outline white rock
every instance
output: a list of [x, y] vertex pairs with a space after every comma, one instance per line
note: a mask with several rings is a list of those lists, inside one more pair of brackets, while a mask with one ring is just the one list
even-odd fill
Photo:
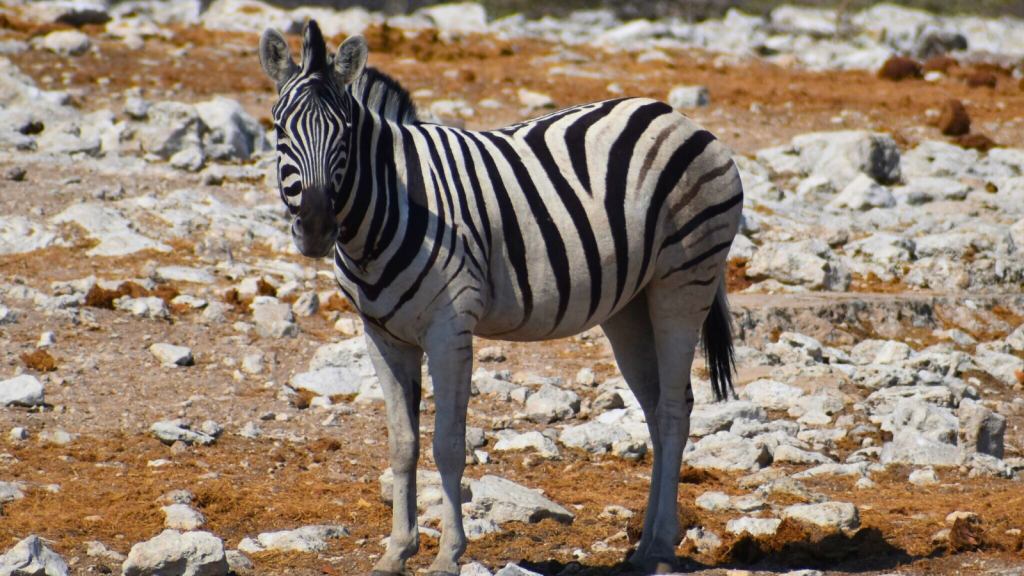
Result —
[[1024, 372], [1024, 361], [1010, 354], [987, 351], [973, 357], [974, 362], [983, 370], [1000, 381], [1004, 384], [1011, 387], [1022, 383], [1016, 376], [1016, 372], [1020, 371]]
[[25, 253], [42, 249], [52, 245], [57, 239], [57, 235], [41, 225], [21, 216], [0, 216], [0, 255]]
[[915, 485], [922, 486], [937, 485], [940, 481], [938, 476], [934, 470], [929, 468], [930, 469], [924, 469], [914, 470], [909, 476], [909, 482]]
[[565, 446], [582, 448], [590, 453], [602, 454], [608, 452], [616, 443], [631, 439], [631, 435], [620, 427], [614, 424], [605, 424], [598, 421], [591, 421], [584, 424], [565, 428], [560, 434], [559, 439]]
[[206, 524], [206, 519], [203, 515], [186, 504], [176, 503], [161, 508], [165, 515], [165, 527], [172, 529], [186, 531], [194, 530]]
[[472, 562], [463, 565], [460, 569], [459, 576], [494, 576], [488, 568], [482, 564], [478, 562]]
[[486, 12], [483, 6], [474, 2], [465, 2], [463, 3], [440, 4], [420, 9], [413, 15], [424, 17], [432, 27], [440, 31], [468, 33], [486, 33], [488, 29]]
[[[417, 507], [421, 510], [425, 510], [442, 502], [443, 497], [442, 480], [439, 472], [418, 468], [416, 473], [417, 493]], [[382, 502], [390, 506], [393, 502], [394, 477], [393, 470], [389, 467], [383, 472], [379, 478]], [[471, 485], [472, 480], [464, 477], [461, 484], [461, 500], [466, 503], [472, 498]]]
[[98, 239], [100, 243], [86, 252], [91, 256], [124, 256], [148, 249], [164, 252], [168, 252], [172, 249], [164, 244], [139, 234], [132, 229], [131, 222], [114, 209], [97, 203], [75, 203], [50, 220], [54, 223], [75, 223], [85, 229], [89, 236]]
[[802, 397], [805, 393], [799, 388], [769, 379], [760, 379], [746, 385], [739, 393], [740, 397], [750, 401], [769, 410], [782, 411], [788, 410], [796, 399]]
[[43, 38], [41, 44], [43, 48], [50, 51], [63, 56], [80, 56], [88, 51], [92, 45], [89, 37], [85, 34], [76, 30], [60, 30], [49, 33]]
[[0, 482], [0, 503], [10, 502], [24, 498], [24, 494], [22, 490], [23, 485], [20, 483], [4, 482]]
[[117, 299], [113, 302], [115, 309], [131, 313], [133, 316], [150, 318], [155, 319], [165, 319], [169, 317], [169, 311], [163, 299], [156, 297], [130, 298], [128, 295]]
[[956, 445], [958, 421], [952, 411], [913, 397], [900, 400], [891, 414], [887, 415], [880, 428], [893, 434], [903, 431], [915, 432], [935, 441]]
[[0, 556], [0, 574], [14, 576], [66, 576], [70, 574], [68, 565], [61, 556], [51, 549], [37, 536], [32, 534], [19, 542]]
[[185, 266], [165, 266], [163, 267], [157, 267], [156, 272], [160, 278], [166, 281], [187, 282], [202, 284], [211, 284], [216, 282], [216, 277], [205, 269], [196, 268]]
[[849, 287], [852, 277], [850, 272], [837, 258], [825, 242], [815, 239], [806, 241], [767, 243], [761, 246], [745, 271], [747, 277], [756, 280], [770, 278], [786, 284], [804, 286], [810, 289], [820, 289], [836, 291], [845, 291]]
[[750, 402], [740, 400], [709, 404], [698, 404], [693, 408], [690, 418], [690, 435], [698, 438], [729, 429], [734, 421], [741, 418], [761, 422], [767, 422], [768, 418], [764, 409]]
[[744, 517], [737, 519], [732, 519], [727, 522], [726, 531], [732, 534], [740, 535], [746, 533], [756, 537], [759, 536], [769, 536], [775, 534], [778, 528], [781, 523], [781, 519], [769, 518], [763, 518]]
[[499, 524], [512, 521], [527, 523], [534, 523], [550, 518], [561, 523], [571, 523], [574, 518], [574, 514], [530, 489], [502, 478], [486, 474], [479, 480], [472, 482], [472, 507], [476, 516], [490, 519]]
[[136, 136], [144, 151], [164, 159], [168, 159], [185, 150], [194, 150], [202, 154], [201, 132], [204, 126], [194, 105], [176, 102], [158, 102], [150, 106], [147, 111], [147, 122], [136, 129]]
[[899, 150], [892, 135], [859, 131], [841, 131], [804, 134], [793, 138], [790, 145], [799, 152], [801, 171], [805, 174], [823, 176], [831, 180], [833, 190], [842, 190], [860, 174], [865, 174], [875, 181], [885, 184], [897, 182], [901, 176], [901, 160]]
[[806, 451], [793, 446], [783, 444], [777, 447], [773, 453], [773, 461], [777, 463], [783, 463], [800, 465], [817, 464], [826, 464], [834, 462], [825, 455], [815, 452]]
[[969, 455], [977, 452], [1000, 458], [1004, 457], [1004, 437], [1007, 426], [1007, 420], [1003, 415], [999, 414], [971, 399], [964, 399], [959, 406], [958, 433], [960, 441], [960, 451], [962, 455]]
[[496, 572], [494, 576], [542, 576], [541, 574], [522, 568], [510, 562], [505, 566]]
[[328, 367], [318, 370], [297, 374], [291, 378], [290, 385], [294, 388], [307, 390], [319, 396], [330, 396], [358, 394], [364, 382], [364, 378], [351, 368], [337, 367]]
[[704, 554], [713, 552], [721, 546], [723, 542], [720, 537], [715, 534], [700, 527], [698, 527], [687, 530], [685, 540], [693, 543], [698, 553]]
[[257, 297], [252, 304], [253, 319], [261, 336], [279, 338], [297, 336], [298, 330], [290, 304], [279, 301], [275, 298], [265, 297]]
[[228, 572], [228, 565], [222, 540], [206, 531], [179, 532], [175, 530], [167, 529], [149, 541], [138, 543], [133, 546], [122, 568], [123, 576], [154, 576], [160, 574], [173, 574], [183, 576], [225, 576]]
[[179, 419], [177, 420], [161, 421], [153, 424], [150, 429], [154, 436], [160, 440], [165, 444], [170, 445], [177, 441], [183, 442], [187, 444], [194, 444], [207, 445], [212, 444], [215, 440], [214, 436], [203, 432], [199, 432], [189, 429], [187, 422]]
[[259, 33], [268, 28], [275, 28], [284, 33], [295, 33], [301, 30], [302, 21], [297, 21], [285, 11], [260, 1], [252, 0], [214, 0], [202, 15], [202, 26], [210, 30], [219, 30], [239, 32], [252, 32]]
[[684, 461], [692, 467], [730, 471], [745, 471], [754, 472], [771, 463], [771, 455], [767, 448], [752, 441], [732, 434], [728, 432], [720, 432], [701, 439], [694, 446], [693, 450], [684, 454]]
[[166, 365], [181, 366], [190, 366], [194, 364], [194, 357], [191, 349], [186, 347], [165, 343], [157, 343], [150, 346], [149, 350], [160, 362]]
[[521, 434], [517, 434], [510, 431], [504, 431], [510, 433], [503, 437], [499, 434], [499, 441], [494, 445], [493, 450], [498, 452], [507, 451], [520, 451], [528, 449], [533, 449], [543, 456], [557, 456], [559, 453], [557, 447], [554, 442], [537, 431], [533, 431]]
[[707, 86], [674, 86], [669, 93], [667, 99], [669, 105], [678, 110], [684, 110], [695, 109], [701, 107], [707, 107], [710, 103], [710, 99]]
[[713, 512], [718, 511], [725, 511], [733, 509], [729, 496], [722, 492], [712, 491], [708, 491], [697, 497], [694, 504], [699, 508]]
[[319, 311], [320, 303], [320, 299], [318, 293], [314, 291], [309, 291], [299, 296], [294, 305], [293, 310], [296, 315], [303, 317], [307, 317], [315, 315]]
[[0, 406], [8, 406], [13, 405], [30, 407], [44, 404], [44, 387], [35, 376], [24, 374], [10, 379], [0, 381]]
[[823, 528], [850, 530], [856, 529], [860, 525], [857, 507], [853, 504], [840, 502], [822, 502], [824, 503], [800, 504], [789, 506], [782, 511], [783, 518], [816, 525]]
[[554, 107], [554, 101], [550, 96], [523, 88], [520, 88], [517, 94], [521, 103], [531, 110]]
[[233, 159], [248, 160], [253, 154], [269, 149], [264, 128], [257, 120], [247, 113], [239, 102], [222, 96], [216, 96], [213, 100], [195, 104], [195, 109], [207, 130], [203, 137], [203, 149], [206, 154], [215, 159]]
[[894, 435], [892, 442], [886, 443], [883, 447], [880, 458], [880, 462], [887, 465], [897, 463], [919, 465], [952, 466], [957, 464], [957, 447], [937, 441], [912, 432], [900, 432]]
[[265, 550], [280, 551], [309, 552], [319, 552], [324, 550], [329, 546], [327, 541], [351, 535], [346, 527], [338, 525], [312, 525], [302, 527], [292, 530], [263, 533], [259, 534], [258, 541]]
[[880, 184], [865, 174], [861, 173], [856, 176], [837, 196], [829, 205], [839, 208], [847, 208], [853, 210], [864, 211], [874, 208], [885, 208], [894, 206], [896, 202], [895, 198], [889, 188]]
[[570, 418], [580, 409], [580, 398], [575, 392], [564, 390], [551, 384], [544, 384], [539, 391], [526, 399], [525, 410], [530, 419], [540, 423], [550, 423]]

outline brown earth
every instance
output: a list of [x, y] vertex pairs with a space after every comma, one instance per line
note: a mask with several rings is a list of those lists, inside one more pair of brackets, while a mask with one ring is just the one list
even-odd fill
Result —
[[[87, 302], [97, 322], [77, 326], [57, 315], [24, 310], [18, 323], [0, 327], [0, 365], [6, 378], [18, 367], [45, 380], [49, 405], [39, 410], [12, 409], [0, 412], [0, 431], [23, 425], [33, 433], [27, 442], [0, 441], [0, 479], [26, 483], [27, 498], [4, 505], [0, 517], [0, 548], [33, 532], [48, 538], [79, 574], [116, 572], [120, 567], [85, 555], [85, 542], [96, 539], [123, 553], [163, 529], [157, 497], [170, 490], [188, 488], [212, 530], [233, 548], [243, 537], [315, 523], [346, 524], [353, 536], [335, 541], [324, 554], [261, 554], [254, 557], [258, 574], [364, 574], [384, 549], [378, 543], [389, 532], [390, 510], [381, 503], [377, 476], [388, 465], [383, 406], [358, 407], [335, 427], [320, 426], [327, 413], [276, 399], [276, 386], [304, 368], [318, 345], [337, 339], [332, 314], [352, 315], [345, 301], [332, 298], [317, 316], [299, 319], [300, 337], [274, 341], [234, 330], [231, 322], [247, 318], [239, 301], [228, 324], [209, 327], [194, 322], [198, 313], [176, 308], [170, 320], [137, 319], [109, 309], [113, 291], [96, 291]], [[467, 127], [490, 128], [523, 119], [515, 92], [522, 87], [550, 94], [559, 106], [608, 97], [607, 84], [618, 81], [626, 94], [664, 98], [673, 84], [708, 84], [713, 105], [693, 114], [738, 151], [749, 153], [807, 131], [843, 128], [893, 131], [904, 145], [941, 136], [925, 114], [953, 97], [964, 101], [976, 126], [999, 143], [1024, 146], [1024, 94], [1006, 73], [996, 72], [996, 88], [969, 88], [966, 70], [934, 83], [911, 79], [895, 83], [865, 72], [814, 73], [693, 52], [668, 52], [672, 62], [636, 63], [636, 54], [572, 47], [591, 62], [572, 66], [601, 77], [553, 77], [534, 62], [558, 48], [538, 41], [473, 38], [448, 42], [429, 32], [409, 41], [383, 29], [367, 33], [376, 49], [370, 61], [399, 79], [411, 91], [431, 89], [434, 98], [495, 99], [506, 105], [497, 111], [479, 107]], [[890, 468], [871, 490], [855, 490], [851, 478], [819, 478], [804, 482], [810, 490], [860, 506], [862, 529], [853, 535], [819, 534], [787, 523], [772, 540], [726, 537], [726, 547], [711, 558], [681, 547], [686, 569], [718, 574], [726, 568], [782, 569], [811, 566], [841, 571], [979, 574], [994, 567], [1024, 565], [1019, 529], [1024, 528], [1024, 498], [1019, 483], [967, 476], [964, 470], [942, 470], [938, 486], [918, 487], [906, 483], [910, 469]], [[495, 568], [514, 560], [555, 575], [573, 560], [574, 549], [587, 551], [580, 574], [618, 575], [630, 543], [626, 522], [598, 518], [605, 505], [618, 504], [640, 513], [646, 499], [651, 457], [636, 463], [564, 448], [562, 460], [549, 461], [523, 454], [491, 453], [492, 463], [469, 466], [469, 477], [496, 474], [538, 489], [578, 514], [574, 524], [506, 525], [503, 532], [470, 543], [466, 556]], [[71, 90], [82, 109], [120, 109], [123, 89], [141, 87], [145, 98], [199, 101], [221, 93], [240, 100], [259, 118], [267, 118], [275, 95], [258, 67], [255, 36], [178, 28], [170, 41], [152, 39], [134, 53], [118, 42], [99, 39], [100, 53], [73, 59], [32, 51], [11, 58], [42, 86]], [[170, 254], [144, 253], [122, 258], [86, 257], [90, 243], [71, 228], [64, 234], [71, 246], [0, 258], [0, 278], [48, 291], [51, 283], [93, 275], [113, 279], [141, 277], [147, 263], [199, 265], [189, 242], [178, 243]], [[502, 343], [508, 361], [485, 366], [572, 379], [580, 368], [593, 367], [600, 381], [618, 374], [604, 341], [594, 332], [548, 343]], [[35, 207], [53, 215], [109, 177], [74, 171], [42, 173], [31, 168], [24, 182], [0, 181], [0, 199], [7, 213], [26, 215]], [[175, 417], [218, 420], [229, 431], [216, 444], [175, 453], [146, 432], [152, 421]], [[684, 470], [679, 490], [687, 521], [724, 535], [725, 516], [692, 509], [693, 498], [710, 489], [740, 495], [736, 474]], [[153, 342], [172, 342], [194, 348], [196, 366], [173, 369], [160, 366], [146, 350]], [[516, 405], [478, 396], [470, 402], [469, 425], [490, 429], [496, 418], [512, 416]], [[968, 509], [981, 515], [980, 526], [959, 527], [950, 550], [930, 542], [950, 512]], [[233, 244], [235, 259], [279, 258], [310, 265], [310, 261], [271, 253], [260, 244]], [[143, 177], [129, 184], [137, 191], [200, 185], [197, 176], [184, 174], [174, 183]], [[239, 358], [259, 348], [270, 358], [264, 374], [246, 375], [238, 371]], [[264, 437], [250, 441], [230, 433], [272, 412], [289, 418], [261, 421]], [[431, 468], [432, 399], [427, 398], [421, 464]], [[231, 183], [202, 189], [225, 201], [237, 201], [248, 188]], [[857, 280], [856, 291], [899, 293], [903, 287], [868, 278]], [[78, 436], [65, 447], [44, 442], [38, 434], [60, 428]], [[421, 553], [410, 562], [414, 571], [427, 567], [438, 542], [424, 537]], [[188, 285], [161, 285], [154, 295], [169, 298], [177, 292], [216, 297]], [[42, 356], [33, 347], [43, 331], [55, 331], [58, 344]], [[68, 195], [43, 194], [71, 175], [83, 179]], [[39, 31], [7, 20], [7, 36], [25, 38]], [[1022, 415], [1011, 416], [1008, 439], [1021, 446]], [[732, 290], [745, 288], [741, 263], [734, 263], [729, 276]], [[1014, 393], [985, 375], [982, 382], [1008, 400]], [[115, 293], [144, 294], [143, 287], [125, 283]], [[607, 540], [610, 550], [593, 553], [591, 544]], [[772, 495], [774, 504], [796, 503], [793, 497]], [[838, 448], [839, 458], [860, 447], [851, 443]], [[316, 290], [330, 290], [331, 282], [318, 276]], [[538, 427], [516, 419], [520, 431]]]

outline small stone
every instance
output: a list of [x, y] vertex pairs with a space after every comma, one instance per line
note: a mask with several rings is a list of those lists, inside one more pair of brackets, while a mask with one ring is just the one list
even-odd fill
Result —
[[161, 508], [165, 515], [165, 527], [178, 530], [187, 531], [194, 530], [202, 526], [206, 523], [206, 518], [199, 512], [190, 507], [188, 504], [172, 504]]
[[255, 567], [252, 561], [242, 552], [238, 550], [227, 550], [225, 554], [228, 564], [229, 572], [238, 576], [250, 576], [254, 573]]
[[692, 542], [698, 553], [704, 554], [713, 552], [719, 548], [722, 544], [722, 539], [712, 532], [707, 531], [700, 527], [698, 527], [687, 530], [685, 538], [686, 541]]
[[938, 484], [940, 480], [936, 472], [932, 469], [920, 469], [912, 472], [909, 476], [909, 483], [920, 486], [929, 486]]
[[16, 427], [12, 428], [8, 435], [9, 439], [13, 441], [19, 441], [28, 439], [29, 435], [28, 431], [23, 427]]
[[615, 390], [603, 392], [592, 402], [592, 408], [594, 411], [601, 412], [625, 407], [624, 406], [624, 402], [620, 394]]
[[695, 503], [699, 508], [713, 512], [718, 511], [724, 511], [731, 510], [732, 506], [730, 498], [727, 494], [715, 491], [710, 491], [702, 494], [696, 498]]
[[518, 97], [521, 103], [529, 109], [534, 110], [544, 108], [554, 108], [554, 102], [552, 98], [545, 94], [522, 88], [518, 90]]
[[954, 511], [946, 516], [945, 520], [947, 524], [953, 525], [958, 520], [963, 520], [972, 524], [979, 524], [981, 521], [980, 517], [977, 513], [969, 511]]
[[54, 332], [44, 332], [40, 337], [36, 345], [37, 348], [42, 349], [48, 348], [52, 346], [56, 343], [56, 338]]
[[180, 366], [191, 366], [195, 363], [191, 348], [165, 343], [158, 343], [150, 346], [149, 350], [158, 360], [165, 365]]
[[307, 317], [315, 315], [319, 311], [320, 305], [319, 294], [315, 291], [310, 291], [301, 295], [296, 301], [293, 307], [294, 313], [301, 317]]
[[41, 44], [45, 49], [57, 54], [65, 56], [81, 56], [90, 49], [92, 45], [91, 41], [87, 35], [76, 30], [59, 30], [47, 34], [42, 40]]
[[551, 384], [544, 384], [538, 392], [526, 399], [525, 410], [530, 419], [539, 423], [548, 424], [571, 417], [580, 410], [580, 399], [578, 395], [571, 391], [564, 390]]
[[156, 438], [168, 445], [172, 445], [176, 442], [180, 441], [190, 445], [194, 444], [207, 445], [211, 444], [216, 440], [213, 436], [200, 432], [190, 430], [187, 421], [179, 420], [162, 421], [155, 423], [151, 426], [151, 430]]
[[500, 524], [512, 521], [527, 523], [535, 523], [548, 518], [564, 524], [572, 523], [574, 514], [530, 489], [497, 476], [485, 475], [479, 480], [473, 481], [471, 485], [472, 497], [472, 507], [476, 516], [490, 519]]
[[291, 530], [266, 533], [261, 533], [257, 538], [263, 549], [275, 551], [310, 552], [319, 552], [327, 549], [328, 545], [327, 541], [351, 535], [346, 527], [338, 525], [310, 525]]
[[578, 372], [575, 379], [577, 385], [591, 387], [596, 385], [596, 376], [593, 370], [590, 368], [585, 367]]
[[706, 86], [675, 86], [670, 91], [668, 95], [667, 101], [669, 105], [678, 110], [688, 110], [708, 106], [710, 103], [710, 97]]
[[3, 178], [10, 181], [19, 182], [23, 181], [27, 175], [27, 171], [23, 166], [15, 165], [3, 169], [2, 174]]
[[507, 359], [502, 348], [499, 346], [490, 346], [478, 350], [476, 356], [478, 361], [483, 362], [503, 362]]

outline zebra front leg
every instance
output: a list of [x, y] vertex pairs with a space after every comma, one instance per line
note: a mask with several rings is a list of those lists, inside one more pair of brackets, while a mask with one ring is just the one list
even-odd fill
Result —
[[436, 416], [433, 443], [434, 458], [442, 479], [443, 498], [442, 513], [442, 533], [438, 554], [428, 571], [430, 576], [449, 576], [459, 574], [458, 561], [466, 549], [466, 538], [462, 521], [461, 483], [466, 461], [466, 420], [473, 363], [473, 347], [471, 331], [453, 322], [430, 329], [425, 340], [430, 375], [433, 381]]
[[416, 470], [419, 453], [419, 412], [421, 393], [421, 366], [423, 351], [418, 347], [397, 343], [386, 335], [376, 332], [374, 327], [367, 322], [366, 339], [369, 354], [379, 380], [386, 403], [390, 460], [394, 478], [392, 531], [386, 552], [373, 568], [372, 576], [394, 576], [406, 573], [405, 562], [419, 551], [419, 540], [416, 495]]

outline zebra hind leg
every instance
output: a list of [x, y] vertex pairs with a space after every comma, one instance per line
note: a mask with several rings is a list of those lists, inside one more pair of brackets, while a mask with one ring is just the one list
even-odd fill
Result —
[[691, 369], [702, 325], [715, 296], [715, 285], [696, 289], [674, 285], [649, 285], [646, 290], [658, 361], [659, 395], [655, 416], [662, 452], [655, 455], [661, 466], [654, 472], [660, 475], [660, 489], [657, 502], [648, 503], [648, 507], [659, 511], [653, 524], [643, 568], [646, 573], [672, 572], [679, 568], [675, 548], [679, 540], [680, 530], [677, 513], [678, 481], [684, 449], [689, 436], [690, 416], [694, 401], [691, 385]]
[[657, 503], [659, 499], [662, 477], [661, 445], [656, 414], [659, 396], [658, 363], [653, 329], [648, 309], [647, 296], [643, 291], [601, 326], [612, 346], [619, 369], [644, 412], [652, 441], [654, 458], [648, 502], [641, 539], [629, 561], [641, 570], [654, 533], [654, 524], [658, 515]]
[[406, 573], [405, 562], [419, 551], [419, 540], [416, 498], [416, 470], [419, 453], [419, 410], [421, 391], [421, 368], [422, 352], [419, 348], [397, 345], [385, 337], [374, 333], [372, 326], [367, 326], [366, 338], [368, 351], [386, 400], [390, 461], [394, 477], [393, 490], [392, 531], [388, 546], [384, 554], [374, 567], [372, 576], [394, 576]]

